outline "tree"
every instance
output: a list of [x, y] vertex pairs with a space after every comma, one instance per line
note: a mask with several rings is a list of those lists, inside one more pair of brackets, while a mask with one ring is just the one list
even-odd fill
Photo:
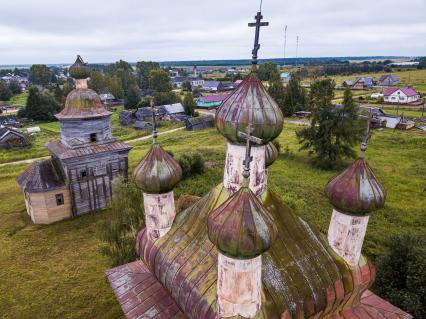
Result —
[[13, 95], [11, 91], [8, 87], [4, 81], [0, 80], [0, 100], [5, 101], [9, 101], [12, 96]]
[[63, 93], [63, 94], [65, 97], [73, 90], [73, 86], [70, 82], [66, 82], [66, 84], [65, 82], [62, 89]]
[[315, 154], [314, 163], [323, 168], [332, 168], [344, 157], [355, 157], [355, 153], [352, 148], [358, 140], [359, 134], [356, 128], [358, 127], [358, 116], [351, 95], [350, 90], [345, 91], [345, 103], [343, 107], [339, 108], [335, 107], [332, 102], [335, 84], [331, 79], [325, 79], [314, 82], [311, 86], [310, 100], [312, 109], [312, 118], [310, 126], [295, 133], [301, 145], [301, 150], [305, 149], [309, 150], [309, 155]]
[[104, 93], [107, 85], [107, 80], [105, 76], [102, 72], [98, 71], [92, 71], [91, 74], [90, 81], [88, 82], [88, 86], [99, 94], [102, 93]]
[[172, 86], [170, 77], [168, 72], [162, 69], [155, 69], [150, 71], [149, 78], [149, 89], [150, 89], [156, 92], [169, 92], [172, 90]]
[[124, 104], [125, 108], [128, 109], [136, 108], [140, 100], [139, 94], [140, 92], [139, 88], [136, 84], [129, 89], [129, 90], [126, 96]]
[[53, 91], [54, 97], [59, 104], [62, 105], [64, 102], [64, 93], [63, 91], [58, 84], [57, 84], [54, 89], [54, 93]]
[[9, 89], [12, 93], [14, 95], [18, 94], [22, 92], [20, 85], [18, 81], [14, 79], [13, 79], [9, 82], [8, 87]]
[[260, 80], [265, 81], [269, 81], [271, 78], [272, 77], [277, 74], [279, 75], [278, 69], [276, 64], [272, 62], [266, 62], [268, 63], [263, 63], [259, 65], [258, 70], [258, 75]]
[[297, 73], [292, 73], [288, 84], [285, 90], [284, 103], [283, 112], [285, 116], [291, 116], [295, 112], [301, 110], [306, 110], [306, 96], [305, 89], [301, 86], [299, 77]]
[[182, 90], [187, 92], [191, 92], [192, 91], [192, 87], [190, 82], [188, 81], [186, 81], [182, 83]]
[[118, 266], [135, 260], [137, 257], [135, 250], [135, 243], [137, 232], [144, 227], [144, 221], [143, 200], [142, 193], [133, 181], [126, 182], [121, 178], [115, 178], [113, 184], [113, 194], [111, 202], [111, 207], [112, 215], [106, 221], [102, 223], [99, 229], [100, 238], [103, 243], [101, 247], [101, 253], [110, 259], [112, 266]]
[[39, 92], [35, 86], [30, 87], [26, 105], [18, 115], [22, 117], [26, 117], [33, 120], [40, 121], [47, 121], [55, 119], [54, 115], [60, 111], [60, 105], [53, 96]]
[[287, 115], [285, 111], [286, 111], [285, 106], [285, 97], [286, 93], [285, 89], [283, 85], [279, 74], [275, 74], [270, 78], [268, 88], [268, 92], [278, 105], [284, 114]]
[[418, 69], [426, 69], [426, 57], [423, 57], [419, 59], [419, 62]]
[[416, 318], [426, 318], [426, 237], [417, 235], [405, 234], [390, 237], [386, 240], [385, 245], [387, 252], [379, 260], [377, 264], [377, 277], [375, 285], [378, 294], [393, 304], [407, 311]]
[[51, 72], [47, 66], [43, 64], [33, 64], [30, 69], [29, 80], [31, 83], [39, 85], [48, 85], [51, 80]]
[[137, 62], [136, 67], [137, 77], [139, 85], [142, 90], [145, 90], [149, 88], [149, 76], [151, 71], [156, 69], [160, 69], [160, 65], [156, 62], [152, 62], [140, 61], [141, 62]]
[[178, 96], [172, 91], [168, 92], [158, 92], [154, 93], [154, 103], [157, 105], [173, 104], [174, 103], [180, 102], [180, 100]]
[[115, 97], [118, 99], [123, 99], [124, 97], [124, 92], [120, 79], [116, 76], [109, 76], [107, 79], [106, 91], [107, 90]]
[[185, 111], [185, 114], [192, 116], [194, 116], [195, 112], [196, 103], [191, 93], [187, 93], [184, 98], [182, 103]]

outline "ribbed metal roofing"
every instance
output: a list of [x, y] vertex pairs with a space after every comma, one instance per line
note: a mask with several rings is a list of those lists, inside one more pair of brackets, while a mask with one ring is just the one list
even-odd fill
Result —
[[156, 194], [165, 193], [171, 191], [176, 184], [182, 179], [182, 170], [177, 161], [158, 144], [154, 143], [151, 149], [145, 157], [136, 168], [133, 175], [137, 184], [144, 192]]
[[271, 142], [269, 142], [265, 147], [265, 167], [268, 167], [273, 164], [278, 157], [279, 153], [277, 149], [273, 143]]
[[264, 140], [265, 144], [274, 139], [280, 134], [283, 128], [283, 115], [278, 105], [267, 92], [262, 83], [257, 77], [256, 72], [252, 72], [222, 104], [216, 114], [216, 125], [219, 132], [230, 141], [236, 143], [242, 143], [246, 142], [238, 136], [238, 132], [245, 132], [249, 123], [253, 129], [252, 135]]
[[325, 191], [333, 206], [342, 212], [351, 213], [357, 215], [363, 215], [371, 212], [384, 206], [386, 195], [385, 189], [380, 183], [374, 174], [372, 170], [364, 158], [359, 158], [343, 172], [331, 179], [325, 189]]

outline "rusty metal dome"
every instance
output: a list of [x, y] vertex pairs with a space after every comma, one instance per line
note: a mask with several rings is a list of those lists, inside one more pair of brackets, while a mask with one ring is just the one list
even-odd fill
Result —
[[271, 142], [269, 142], [265, 147], [265, 167], [268, 167], [273, 164], [278, 157], [279, 153], [277, 149], [273, 143]]
[[182, 178], [182, 170], [177, 161], [158, 144], [154, 143], [151, 149], [145, 157], [136, 168], [133, 175], [136, 183], [143, 191], [147, 193], [158, 194], [170, 192], [174, 187]]
[[70, 75], [75, 79], [86, 79], [90, 77], [91, 71], [91, 70], [87, 63], [85, 63], [82, 59], [80, 55], [78, 55], [76, 60], [73, 65], [70, 66], [69, 71]]
[[219, 132], [232, 143], [244, 143], [245, 141], [238, 136], [238, 132], [245, 132], [249, 123], [253, 129], [252, 135], [263, 140], [265, 145], [274, 139], [280, 134], [283, 128], [283, 115], [278, 105], [267, 92], [262, 83], [258, 78], [254, 70], [221, 105], [216, 114], [216, 125]]
[[64, 109], [60, 113], [56, 114], [56, 117], [61, 120], [62, 119], [77, 119], [99, 117], [108, 116], [112, 114], [104, 108], [101, 102], [99, 95], [94, 91], [90, 89], [86, 88], [77, 88], [70, 92], [67, 97], [65, 103]]
[[273, 242], [276, 236], [278, 231], [274, 222], [273, 218], [253, 192], [247, 186], [243, 186], [242, 188], [216, 209], [212, 211], [208, 218], [208, 235], [211, 242], [225, 255], [237, 259], [250, 259], [258, 256], [269, 249]]
[[325, 189], [325, 191], [330, 200], [331, 204], [337, 209], [342, 212], [357, 215], [364, 215], [381, 208], [384, 206], [386, 195], [386, 191], [374, 174], [372, 170], [364, 158], [360, 158], [340, 174], [331, 179]]

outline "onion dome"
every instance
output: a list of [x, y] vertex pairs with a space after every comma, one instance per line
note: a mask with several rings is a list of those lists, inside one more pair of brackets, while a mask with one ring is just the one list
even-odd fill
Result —
[[55, 115], [59, 119], [65, 119], [86, 118], [108, 116], [112, 114], [104, 108], [101, 102], [99, 95], [94, 91], [90, 89], [86, 88], [77, 88], [70, 92], [67, 97], [65, 103], [64, 109], [58, 114]]
[[265, 145], [274, 139], [280, 134], [283, 128], [283, 115], [278, 105], [267, 92], [262, 83], [258, 78], [254, 70], [222, 104], [216, 114], [216, 125], [219, 132], [232, 143], [245, 143], [244, 139], [238, 136], [238, 132], [246, 132], [246, 128], [250, 123], [253, 130], [252, 135], [263, 140]]
[[246, 183], [242, 188], [216, 209], [212, 211], [208, 218], [208, 235], [212, 243], [217, 247], [220, 252], [229, 257], [237, 259], [251, 259], [260, 255], [269, 249], [273, 242], [278, 232], [274, 222], [273, 218], [256, 196], [248, 187]]
[[386, 193], [384, 188], [377, 179], [372, 170], [364, 158], [361, 157], [340, 174], [331, 179], [325, 189], [325, 191], [330, 200], [331, 204], [337, 209], [342, 212], [357, 215], [364, 215], [383, 207], [385, 202]]
[[277, 149], [273, 143], [271, 142], [269, 142], [265, 147], [265, 167], [268, 167], [273, 164], [278, 157], [279, 153]]
[[154, 143], [151, 149], [144, 159], [140, 163], [136, 168], [133, 175], [136, 183], [144, 192], [155, 194], [170, 192], [174, 187], [182, 178], [182, 170], [177, 161], [158, 144]]
[[86, 79], [90, 77], [91, 71], [91, 70], [87, 63], [85, 63], [82, 59], [80, 55], [78, 55], [76, 60], [74, 64], [70, 66], [69, 70], [70, 76], [76, 79]]

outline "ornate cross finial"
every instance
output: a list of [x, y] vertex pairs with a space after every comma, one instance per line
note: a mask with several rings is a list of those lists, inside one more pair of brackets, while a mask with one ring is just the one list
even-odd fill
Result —
[[259, 145], [263, 143], [262, 139], [255, 137], [250, 134], [254, 131], [254, 127], [253, 129], [250, 123], [246, 128], [246, 133], [242, 132], [238, 132], [238, 136], [242, 139], [246, 139], [246, 156], [244, 161], [243, 164], [244, 165], [243, 176], [246, 179], [248, 179], [250, 175], [250, 164], [253, 158], [252, 159], [251, 152], [251, 145], [252, 143], [259, 144]]
[[263, 17], [260, 11], [259, 11], [255, 17], [256, 22], [254, 23], [249, 23], [248, 26], [250, 27], [254, 27], [256, 28], [255, 35], [254, 47], [252, 53], [252, 64], [255, 65], [257, 64], [258, 52], [260, 48], [259, 40], [260, 32], [260, 28], [263, 26], [269, 26], [269, 22], [262, 22], [260, 21], [264, 18]]
[[360, 148], [362, 153], [361, 156], [364, 157], [364, 154], [367, 149], [368, 145], [368, 141], [371, 135], [370, 133], [371, 123], [372, 123], [373, 111], [371, 108], [368, 117], [366, 130], [364, 134], [364, 136], [361, 143], [361, 147]]
[[153, 141], [155, 145], [157, 143], [157, 139], [158, 135], [157, 128], [156, 118], [157, 114], [155, 109], [154, 106], [154, 101], [151, 101], [150, 103], [152, 115], [153, 134]]

